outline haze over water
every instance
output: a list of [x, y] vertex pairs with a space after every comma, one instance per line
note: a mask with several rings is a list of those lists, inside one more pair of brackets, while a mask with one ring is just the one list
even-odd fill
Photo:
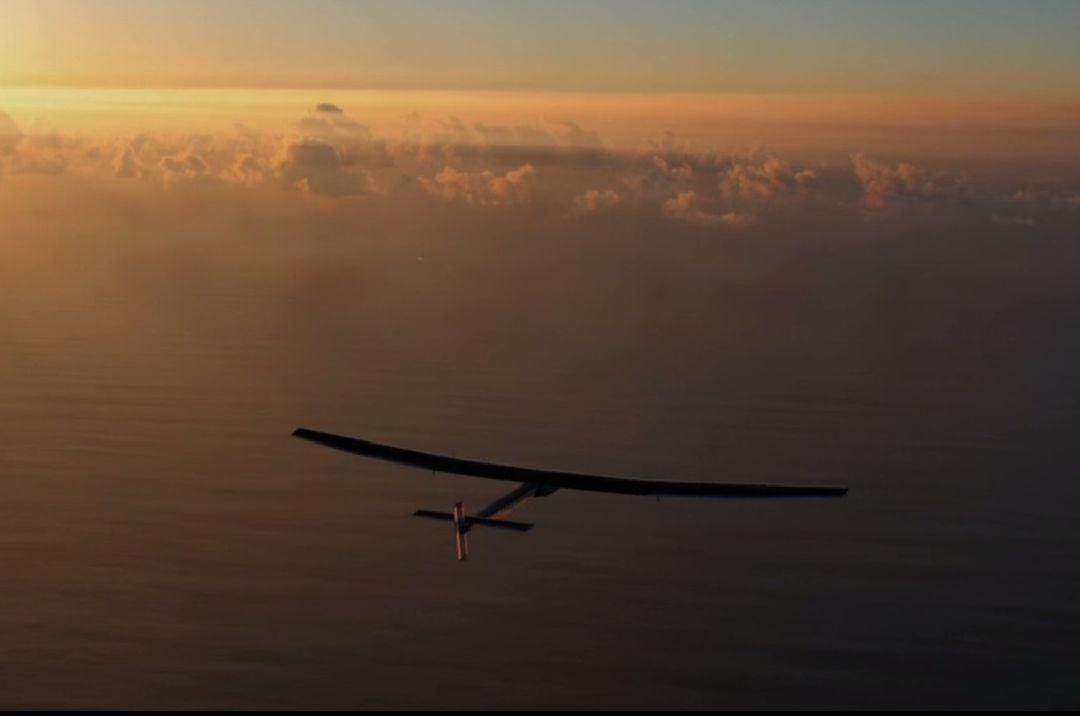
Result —
[[[299, 18], [288, 4], [259, 3], [257, 33], [247, 3], [231, 3], [209, 29], [200, 5], [47, 2], [0, 7], [0, 707], [600, 708], [605, 707], [1060, 708], [1080, 706], [1080, 480], [1080, 332], [1080, 130], [1073, 6], [1052, 2], [928, 5], [884, 2], [760, 3], [465, 5], [316, 4]], [[411, 517], [416, 508], [478, 510], [514, 485], [417, 471], [327, 450], [289, 436], [299, 426], [428, 451], [509, 464], [656, 479], [849, 486], [845, 499], [754, 501], [638, 498], [564, 491], [531, 502], [514, 517], [537, 525], [529, 534], [473, 530], [469, 561], [457, 563], [451, 527]]]

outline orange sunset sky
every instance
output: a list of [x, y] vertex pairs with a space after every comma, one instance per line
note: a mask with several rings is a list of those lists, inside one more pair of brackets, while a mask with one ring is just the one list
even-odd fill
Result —
[[[519, 186], [553, 183], [526, 193], [574, 208], [592, 191], [675, 216], [682, 201], [700, 205], [691, 216], [759, 215], [762, 208], [744, 205], [753, 197], [824, 192], [823, 168], [833, 167], [868, 196], [862, 207], [884, 205], [877, 194], [935, 196], [935, 173], [944, 172], [967, 187], [985, 179], [1001, 197], [1050, 191], [1067, 198], [1074, 194], [1070, 164], [1080, 151], [1079, 5], [1054, 0], [926, 2], [823, 0], [819, 2], [495, 2], [229, 2], [2, 0], [0, 4], [0, 166], [12, 195], [44, 190], [39, 179], [133, 181], [159, 189], [195, 184], [263, 192], [301, 189], [308, 196], [387, 198], [408, 184], [420, 200], [460, 200], [473, 190], [441, 191], [455, 182], [485, 184], [528, 166]], [[758, 174], [759, 189], [732, 193], [732, 172], [745, 165]], [[642, 194], [642, 171], [664, 174], [664, 183]], [[549, 162], [572, 174], [573, 181], [555, 180]], [[770, 177], [769, 161], [784, 163], [784, 177]], [[574, 153], [607, 161], [567, 162]], [[816, 182], [791, 183], [801, 171]]]

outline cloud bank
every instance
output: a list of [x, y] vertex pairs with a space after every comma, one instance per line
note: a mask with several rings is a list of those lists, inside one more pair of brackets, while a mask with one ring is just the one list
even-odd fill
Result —
[[885, 160], [861, 151], [836, 162], [809, 163], [762, 150], [735, 155], [692, 146], [669, 131], [635, 151], [611, 151], [598, 133], [569, 120], [503, 125], [468, 121], [455, 116], [432, 118], [411, 114], [400, 136], [377, 136], [343, 107], [323, 101], [278, 134], [237, 125], [232, 133], [178, 135], [146, 133], [116, 137], [75, 137], [47, 131], [22, 132], [9, 116], [0, 112], [0, 169], [10, 181], [20, 176], [62, 177], [66, 175], [145, 183], [165, 191], [222, 190], [294, 193], [327, 201], [357, 199], [452, 205], [476, 210], [536, 206], [560, 211], [564, 217], [621, 214], [659, 219], [722, 233], [750, 231], [772, 216], [794, 211], [839, 211], [882, 218], [898, 212], [964, 205], [983, 212], [988, 220], [1022, 226], [1039, 211], [1068, 214], [1080, 208], [1080, 185], [1021, 187], [1008, 193], [977, 187], [963, 171], [924, 167], [909, 161]]

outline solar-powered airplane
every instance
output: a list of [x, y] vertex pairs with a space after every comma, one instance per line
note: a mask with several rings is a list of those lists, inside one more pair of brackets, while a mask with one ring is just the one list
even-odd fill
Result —
[[474, 527], [480, 526], [528, 532], [534, 525], [505, 519], [532, 498], [548, 496], [560, 489], [568, 489], [619, 494], [652, 496], [735, 498], [782, 498], [841, 497], [847, 493], [847, 487], [804, 486], [672, 481], [591, 475], [504, 465], [427, 453], [301, 428], [292, 433], [296, 437], [346, 452], [432, 471], [522, 483], [518, 487], [473, 515], [465, 515], [463, 502], [456, 503], [451, 513], [417, 509], [413, 516], [452, 522], [455, 528], [458, 560], [463, 562], [468, 555], [467, 533]]

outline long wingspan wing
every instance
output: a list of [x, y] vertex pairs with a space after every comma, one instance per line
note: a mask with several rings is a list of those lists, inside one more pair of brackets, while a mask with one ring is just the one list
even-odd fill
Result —
[[590, 475], [503, 465], [451, 457], [412, 450], [301, 428], [292, 433], [296, 437], [350, 453], [424, 469], [453, 474], [542, 485], [548, 488], [568, 489], [636, 495], [744, 498], [810, 497], [837, 497], [847, 494], [847, 487], [828, 487], [667, 481]]

